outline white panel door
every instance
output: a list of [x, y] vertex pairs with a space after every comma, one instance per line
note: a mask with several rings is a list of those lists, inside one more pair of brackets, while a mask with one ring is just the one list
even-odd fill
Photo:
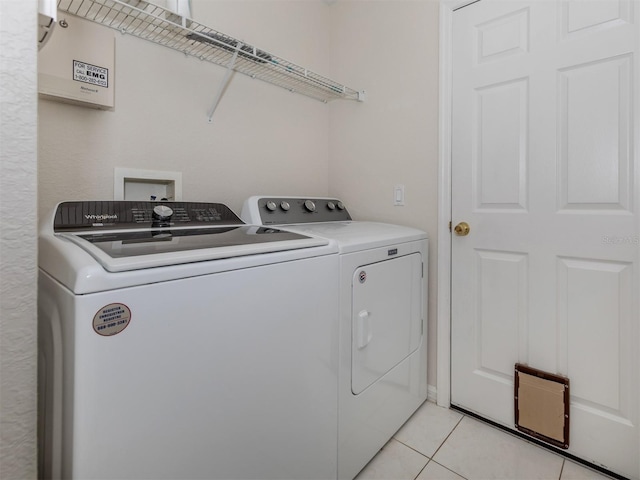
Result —
[[628, 477], [639, 478], [639, 337], [640, 247], [638, 183], [639, 111], [640, 81], [638, 70], [640, 2], [630, 0], [520, 1], [483, 0], [454, 12], [453, 28], [452, 223], [466, 222], [471, 226], [468, 236], [452, 235], [452, 403], [512, 428], [514, 424], [513, 377], [516, 361], [571, 378], [571, 432], [569, 452]]

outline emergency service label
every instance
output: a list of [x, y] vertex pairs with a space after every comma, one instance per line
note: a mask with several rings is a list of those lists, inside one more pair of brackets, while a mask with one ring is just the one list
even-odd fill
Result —
[[73, 60], [73, 80], [103, 87], [108, 88], [109, 81], [109, 69], [102, 67], [93, 65], [83, 62], [77, 60]]
[[93, 319], [93, 327], [96, 332], [97, 333], [103, 336], [110, 336], [115, 335], [121, 332], [129, 325], [131, 318], [131, 311], [126, 305], [119, 303], [112, 303], [101, 308], [95, 315]]

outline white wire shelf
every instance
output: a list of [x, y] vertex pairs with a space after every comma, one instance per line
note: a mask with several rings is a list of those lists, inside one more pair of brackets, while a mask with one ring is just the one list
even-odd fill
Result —
[[178, 51], [232, 70], [323, 102], [327, 102], [338, 99], [363, 100], [364, 94], [274, 55], [166, 9], [142, 0], [58, 0], [58, 9], [67, 13]]

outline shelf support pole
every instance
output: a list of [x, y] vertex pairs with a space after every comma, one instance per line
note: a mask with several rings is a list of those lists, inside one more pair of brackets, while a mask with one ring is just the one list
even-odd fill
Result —
[[238, 42], [236, 48], [232, 57], [229, 62], [225, 75], [219, 86], [218, 91], [214, 100], [213, 104], [208, 113], [208, 122], [212, 124], [212, 118], [215, 111], [218, 105], [226, 87], [229, 83], [238, 54], [243, 45], [242, 43]]

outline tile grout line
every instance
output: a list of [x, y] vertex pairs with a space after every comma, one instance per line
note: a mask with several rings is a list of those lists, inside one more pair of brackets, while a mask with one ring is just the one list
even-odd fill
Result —
[[427, 457], [428, 459], [428, 461], [417, 474], [414, 478], [414, 480], [416, 480], [425, 469], [426, 469], [427, 465], [433, 461], [431, 458]]
[[442, 464], [441, 464], [433, 459], [437, 453], [442, 447], [446, 442], [465, 417], [463, 414], [456, 424], [434, 452], [431, 457], [426, 457], [430, 459], [429, 460], [426, 465], [422, 468], [418, 474], [413, 480], [416, 480], [418, 476], [422, 473], [429, 463], [433, 462], [460, 477], [465, 480], [467, 480], [467, 478]]
[[[466, 417], [466, 415], [462, 415], [460, 419], [452, 429], [433, 454], [431, 458], [434, 458], [435, 456], [442, 447], [450, 437], [452, 434], [460, 424], [462, 420]], [[456, 473], [458, 472], [453, 472]]]
[[404, 442], [399, 439], [393, 435], [392, 439], [412, 450], [430, 460], [432, 460], [435, 455], [457, 427], [462, 420], [466, 416], [462, 414], [462, 416], [456, 424], [434, 452], [431, 457]]
[[563, 462], [560, 470], [560, 474], [558, 480], [561, 480], [565, 465], [566, 465], [566, 460], [567, 459], [563, 458]]
[[432, 460], [433, 462], [458, 476], [463, 479], [466, 480], [468, 480], [468, 478], [455, 471], [448, 467], [434, 460]]
[[462, 420], [465, 416], [463, 414], [456, 424], [434, 452], [430, 457], [421, 452], [399, 440], [394, 438], [398, 442], [416, 452], [426, 457], [428, 460], [424, 467], [420, 470], [414, 478], [416, 480], [431, 462], [433, 462], [460, 477], [465, 480], [468, 479], [451, 469], [441, 464], [434, 460], [434, 457], [458, 426]]
[[394, 436], [392, 439], [411, 450], [426, 458], [430, 461], [431, 457], [407, 444], [402, 441], [398, 439]]
[[433, 462], [448, 470], [462, 478], [467, 480], [465, 477], [445, 466], [437, 462], [433, 458], [437, 453], [448, 439], [453, 432], [458, 426], [462, 420], [466, 416], [461, 413], [461, 417], [434, 452], [431, 457], [411, 446], [400, 440], [394, 436], [391, 438], [394, 440], [415, 452], [425, 457], [428, 461], [416, 475], [413, 480], [416, 480], [425, 469], [429, 463]]

